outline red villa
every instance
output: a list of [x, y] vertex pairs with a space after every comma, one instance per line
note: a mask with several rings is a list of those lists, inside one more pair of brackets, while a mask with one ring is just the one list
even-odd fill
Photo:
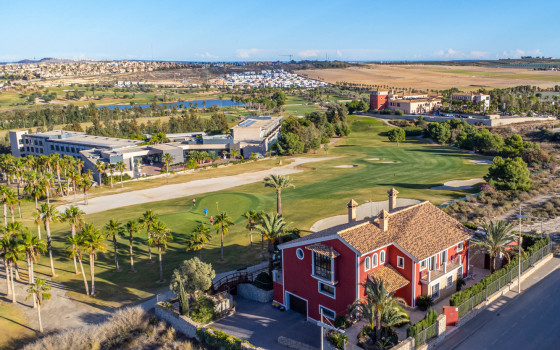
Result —
[[323, 315], [332, 319], [347, 312], [349, 305], [364, 294], [362, 283], [370, 276], [381, 278], [389, 291], [406, 300], [408, 305], [414, 307], [417, 298], [422, 295], [430, 295], [436, 300], [453, 292], [457, 276], [467, 276], [469, 263], [469, 241], [473, 232], [427, 201], [404, 208], [396, 208], [397, 192], [394, 188], [389, 191], [389, 212], [382, 210], [376, 218], [356, 221], [356, 202], [352, 200], [348, 203], [348, 222], [280, 245], [282, 257], [282, 270], [274, 272], [274, 300], [287, 308], [302, 313], [309, 319], [319, 320], [321, 308]]

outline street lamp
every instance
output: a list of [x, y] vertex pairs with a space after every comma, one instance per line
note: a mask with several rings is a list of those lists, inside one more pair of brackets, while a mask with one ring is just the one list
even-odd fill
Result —
[[[520, 204], [519, 210], [519, 214], [516, 216], [519, 220], [519, 230], [518, 251], [518, 293], [522, 292], [521, 291], [521, 219], [539, 219], [536, 217], [524, 215], [521, 214], [521, 206]], [[541, 235], [542, 233], [542, 225], [541, 227]]]

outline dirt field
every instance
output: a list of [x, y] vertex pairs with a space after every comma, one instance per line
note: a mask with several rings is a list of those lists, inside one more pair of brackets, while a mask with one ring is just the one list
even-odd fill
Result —
[[544, 87], [550, 87], [560, 84], [560, 71], [536, 71], [528, 69], [504, 68], [493, 68], [469, 66], [421, 65], [384, 65], [370, 64], [359, 67], [353, 67], [342, 69], [322, 69], [297, 71], [298, 74], [305, 75], [311, 78], [319, 79], [331, 83], [342, 82], [342, 81], [360, 84], [377, 85], [385, 85], [398, 88], [436, 89], [445, 89], [455, 87], [466, 90], [484, 87], [501, 87], [525, 85], [532, 85]]

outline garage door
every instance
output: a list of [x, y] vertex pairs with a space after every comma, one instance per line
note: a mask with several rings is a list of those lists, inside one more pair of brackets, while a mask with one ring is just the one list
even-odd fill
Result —
[[289, 307], [290, 309], [299, 313], [307, 317], [307, 302], [304, 300], [298, 297], [291, 294], [289, 294]]

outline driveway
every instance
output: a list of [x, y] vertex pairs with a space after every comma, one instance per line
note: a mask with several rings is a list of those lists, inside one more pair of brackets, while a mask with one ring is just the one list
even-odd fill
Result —
[[252, 301], [239, 297], [235, 297], [236, 307], [236, 311], [233, 315], [220, 320], [210, 325], [213, 327], [229, 334], [248, 341], [253, 345], [272, 350], [286, 350], [287, 348], [277, 343], [278, 336], [284, 336], [312, 346], [316, 348], [320, 348], [320, 328], [314, 323], [306, 321], [304, 316], [293, 311], [281, 311], [274, 308], [268, 303], [260, 303]]

